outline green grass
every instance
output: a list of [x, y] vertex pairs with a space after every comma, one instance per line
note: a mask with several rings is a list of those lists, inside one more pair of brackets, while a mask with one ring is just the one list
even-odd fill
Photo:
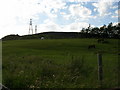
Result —
[[0, 39], [0, 83], [2, 83], [2, 41]]
[[[36, 87], [48, 88], [46, 87], [52, 88], [56, 87], [63, 88], [97, 88], [99, 87], [99, 83], [97, 79], [98, 70], [97, 63], [97, 52], [102, 52], [103, 54], [103, 87], [106, 88], [113, 87], [117, 87], [118, 85], [117, 81], [118, 75], [117, 77], [118, 68], [117, 70], [118, 64], [118, 40], [116, 39], [110, 39], [106, 40], [110, 43], [105, 44], [99, 43], [97, 43], [97, 39], [55, 39], [49, 40], [51, 39], [41, 40], [37, 40], [32, 39], [34, 40], [21, 40], [3, 41], [2, 45], [3, 47], [3, 84], [11, 88], [23, 88], [21, 87], [28, 88]], [[95, 48], [88, 49], [88, 46], [92, 44], [95, 44], [97, 48], [93, 49]], [[78, 65], [77, 64], [81, 64], [81, 67]], [[74, 70], [72, 69], [75, 68]]]

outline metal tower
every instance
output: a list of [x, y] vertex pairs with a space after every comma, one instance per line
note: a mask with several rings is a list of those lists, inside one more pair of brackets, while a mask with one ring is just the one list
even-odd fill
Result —
[[31, 31], [33, 35], [33, 30], [32, 23], [32, 19], [30, 19], [29, 30], [29, 35]]
[[89, 23], [88, 29], [91, 29], [91, 25]]
[[35, 35], [37, 32], [37, 25], [35, 25]]

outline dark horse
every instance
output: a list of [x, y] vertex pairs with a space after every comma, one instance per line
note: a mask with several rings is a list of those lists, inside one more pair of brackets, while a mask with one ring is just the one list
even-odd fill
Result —
[[89, 44], [88, 49], [93, 48], [95, 48], [95, 45], [90, 45]]

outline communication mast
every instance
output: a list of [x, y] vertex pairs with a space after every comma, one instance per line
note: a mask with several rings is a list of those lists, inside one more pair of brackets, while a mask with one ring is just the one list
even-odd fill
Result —
[[90, 30], [91, 29], [91, 25], [89, 23], [88, 29]]
[[33, 30], [32, 23], [32, 19], [30, 19], [29, 30], [29, 34], [32, 33], [33, 35]]
[[37, 32], [37, 25], [35, 25], [35, 35]]

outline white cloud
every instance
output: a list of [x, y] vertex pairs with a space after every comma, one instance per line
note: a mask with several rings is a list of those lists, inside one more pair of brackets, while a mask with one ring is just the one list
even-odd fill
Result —
[[86, 28], [90, 25], [88, 23], [84, 22], [74, 22], [70, 24], [66, 25], [59, 25], [52, 21], [48, 19], [46, 20], [45, 20], [43, 24], [41, 24], [37, 27], [39, 27], [39, 32], [52, 31], [56, 31], [69, 32], [79, 32], [82, 28]]
[[85, 21], [91, 18], [94, 19], [98, 16], [93, 16], [92, 13], [91, 9], [88, 8], [82, 5], [82, 3], [78, 3], [80, 4], [72, 4], [69, 8], [70, 14], [67, 14], [63, 17], [72, 18], [76, 20], [83, 21]]
[[113, 25], [114, 26], [118, 24], [118, 22], [114, 22]]
[[118, 15], [118, 10], [116, 10], [115, 13], [116, 14]]
[[71, 16], [71, 14], [67, 14], [66, 12], [60, 12], [60, 13], [65, 20], [69, 20]]
[[116, 15], [114, 15], [110, 17], [114, 18], [118, 18], [118, 16]]
[[120, 15], [118, 13], [120, 12], [120, 8], [119, 10], [115, 10], [114, 15], [110, 17], [115, 18], [116, 18], [120, 17]]
[[42, 8], [39, 10], [42, 10], [42, 12], [46, 13], [48, 16], [54, 18], [52, 17], [57, 17], [55, 14], [61, 9], [67, 8], [65, 7], [66, 3], [65, 3], [61, 0], [43, 0], [40, 4], [39, 6]]
[[[65, 1], [74, 2], [79, 2], [77, 3], [82, 2], [99, 2], [100, 0], [67, 0]], [[102, 0], [104, 2], [119, 2], [119, 0]]]
[[81, 30], [82, 28], [86, 28], [90, 25], [88, 23], [84, 22], [75, 22], [69, 25], [69, 29], [72, 31], [77, 31], [77, 32]]
[[68, 0], [66, 1], [73, 2], [97, 2], [99, 0]]
[[67, 0], [70, 2], [75, 2], [75, 0]]
[[109, 10], [112, 5], [112, 2], [106, 2], [102, 0], [99, 0], [101, 1], [91, 4], [95, 7], [94, 11], [98, 11], [99, 15], [100, 16], [104, 16], [108, 15], [109, 12], [110, 14]]
[[51, 31], [60, 31], [61, 29], [61, 27], [57, 24], [49, 19], [45, 20], [43, 24], [39, 24], [38, 29], [39, 27], [38, 31], [39, 30], [38, 32], [42, 32]]
[[115, 6], [111, 7], [111, 9], [117, 9], [118, 7], [119, 6]]
[[91, 10], [85, 7], [84, 8], [81, 4], [77, 4], [75, 5], [71, 5], [69, 8], [69, 10], [71, 14], [71, 16], [75, 17], [88, 18], [91, 14]]
[[64, 18], [67, 20], [69, 20], [71, 16], [70, 14], [65, 14], [67, 15], [63, 15], [63, 19]]
[[61, 15], [66, 15], [66, 13], [64, 12], [60, 12]]

